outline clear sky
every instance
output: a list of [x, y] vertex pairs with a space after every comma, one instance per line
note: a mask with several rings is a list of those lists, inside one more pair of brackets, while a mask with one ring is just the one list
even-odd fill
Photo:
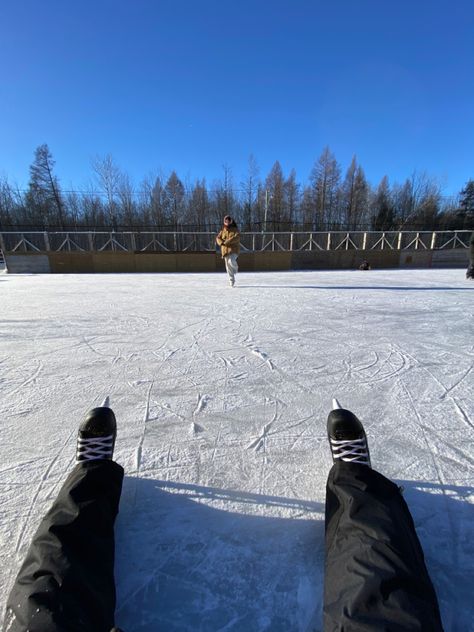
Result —
[[174, 168], [182, 179], [222, 178], [224, 163], [232, 169], [236, 187], [245, 174], [249, 154], [255, 155], [263, 179], [276, 159], [286, 172], [295, 167], [298, 181], [305, 182], [313, 164], [327, 144], [345, 171], [354, 153], [374, 186], [386, 173], [392, 181], [402, 181], [416, 169], [440, 178], [446, 196], [457, 192], [474, 173], [474, 2], [470, 0], [286, 0], [77, 0], [3, 0], [0, 5], [0, 173], [26, 187], [35, 147], [47, 142], [56, 161], [56, 172], [63, 187], [81, 189], [92, 180], [91, 158], [108, 154], [138, 183], [143, 176], [161, 169], [165, 176]]

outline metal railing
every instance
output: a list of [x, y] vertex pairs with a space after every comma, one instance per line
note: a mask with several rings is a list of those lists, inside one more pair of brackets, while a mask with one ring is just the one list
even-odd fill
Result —
[[[215, 233], [205, 232], [144, 232], [66, 231], [44, 232], [5, 232], [0, 232], [0, 249], [5, 253], [86, 252], [216, 252]], [[434, 250], [468, 248], [471, 231], [467, 230], [458, 231], [378, 231], [286, 232], [241, 232], [241, 250], [250, 252], [273, 251], [319, 251], [356, 250], [366, 251], [375, 250]]]

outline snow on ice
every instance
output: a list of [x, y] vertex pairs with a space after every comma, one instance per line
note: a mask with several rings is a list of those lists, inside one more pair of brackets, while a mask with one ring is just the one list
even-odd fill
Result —
[[189, 630], [218, 631], [301, 631], [321, 629], [325, 482], [331, 463], [326, 436], [326, 418], [334, 397], [361, 417], [367, 431], [374, 467], [403, 486], [421, 539], [447, 631], [473, 629], [474, 541], [474, 369], [474, 283], [464, 280], [464, 270], [378, 270], [239, 274], [237, 288], [229, 289], [224, 275], [0, 275], [0, 501], [0, 609], [4, 609], [6, 596], [37, 525], [73, 464], [77, 427], [85, 411], [109, 398], [119, 423], [115, 458], [125, 467], [126, 476], [116, 531], [117, 624], [128, 632]]

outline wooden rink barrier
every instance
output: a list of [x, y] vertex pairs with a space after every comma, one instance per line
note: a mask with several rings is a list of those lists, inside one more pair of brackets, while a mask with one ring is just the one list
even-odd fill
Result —
[[[179, 253], [81, 252], [52, 252], [48, 253], [6, 253], [5, 258], [8, 274], [41, 274], [50, 273], [57, 274], [80, 273], [181, 273], [225, 272], [225, 265], [219, 254], [211, 253]], [[241, 253], [238, 260], [239, 270], [245, 272], [297, 270], [332, 270], [357, 269], [363, 260], [367, 260], [372, 269], [403, 268], [421, 268], [466, 267], [468, 262], [468, 251], [453, 249], [441, 251], [369, 251], [351, 250], [345, 251], [269, 252]]]
[[[4, 258], [7, 272], [15, 274], [117, 273], [138, 273], [223, 272], [226, 268], [215, 243], [215, 234], [211, 232], [89, 231], [67, 231], [0, 232], [0, 249]], [[238, 261], [240, 272], [260, 271], [357, 269], [365, 259], [373, 269], [401, 268], [464, 267], [468, 265], [471, 230], [454, 231], [393, 231], [271, 232], [241, 232], [241, 252]]]

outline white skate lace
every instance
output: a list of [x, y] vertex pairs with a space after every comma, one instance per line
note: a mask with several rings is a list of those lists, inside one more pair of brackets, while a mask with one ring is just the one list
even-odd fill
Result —
[[94, 437], [86, 438], [78, 437], [76, 456], [76, 462], [88, 460], [110, 459], [112, 455], [112, 451], [114, 440], [113, 434], [105, 437]]
[[349, 440], [337, 440], [330, 438], [331, 447], [334, 459], [342, 460], [343, 461], [357, 463], [370, 466], [369, 453], [368, 455], [367, 444], [365, 438]]

